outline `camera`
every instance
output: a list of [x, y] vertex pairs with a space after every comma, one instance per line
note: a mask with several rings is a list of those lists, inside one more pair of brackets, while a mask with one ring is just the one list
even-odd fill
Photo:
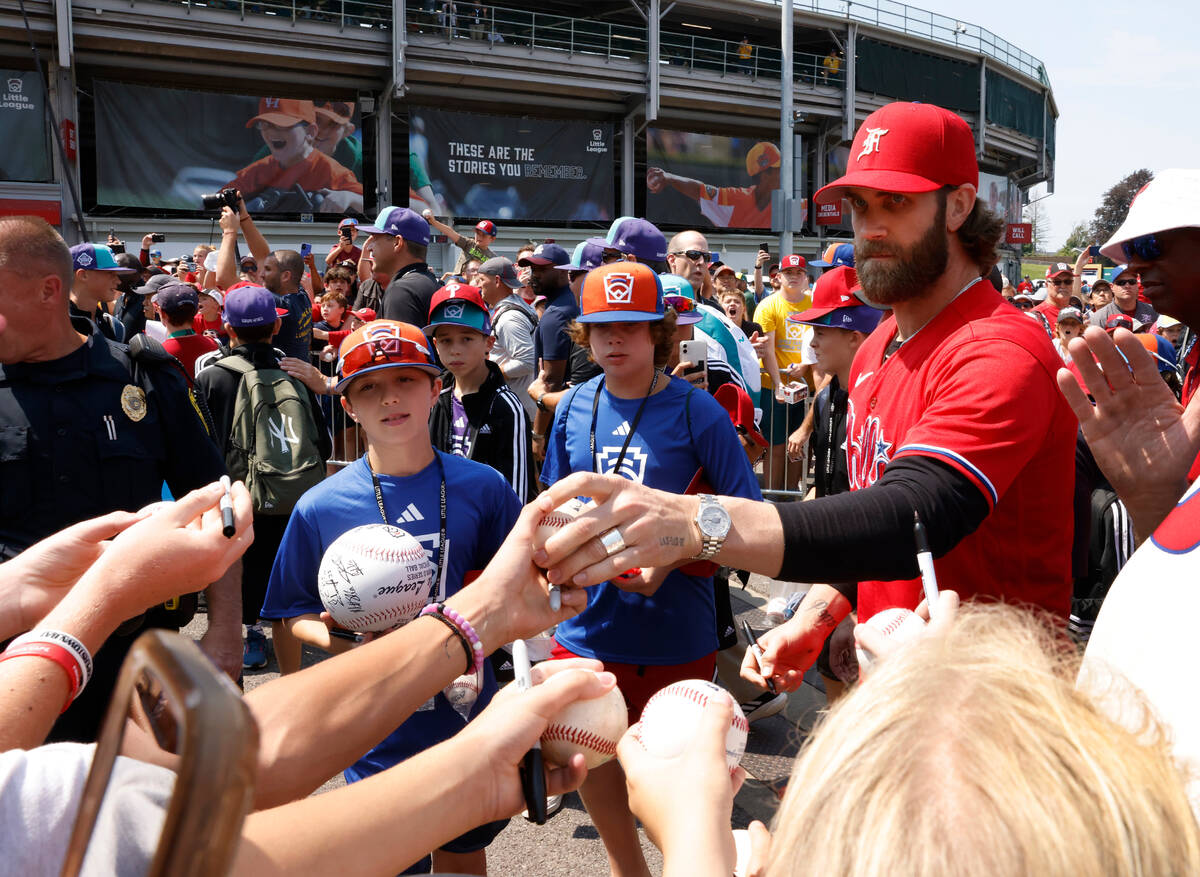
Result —
[[343, 226], [338, 230], [340, 237], [347, 240], [351, 240], [351, 228], [347, 226]]
[[151, 238], [152, 242], [160, 243], [165, 242], [166, 238], [165, 234], [161, 233], [152, 233]]
[[207, 194], [201, 194], [202, 208], [207, 211], [220, 211], [222, 207], [227, 206], [236, 213], [238, 209], [239, 194], [237, 189], [233, 188], [222, 189], [219, 193]]

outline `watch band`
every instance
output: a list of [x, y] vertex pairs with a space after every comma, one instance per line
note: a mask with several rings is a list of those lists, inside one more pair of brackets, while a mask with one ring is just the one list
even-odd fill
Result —
[[712, 505], [724, 509], [714, 495], [708, 494], [700, 494], [700, 509], [697, 515], [696, 521], [701, 537], [701, 550], [694, 559], [700, 561], [706, 561], [711, 559], [721, 550], [725, 540], [725, 536], [718, 536], [706, 534], [703, 527], [700, 523], [700, 519], [706, 507]]

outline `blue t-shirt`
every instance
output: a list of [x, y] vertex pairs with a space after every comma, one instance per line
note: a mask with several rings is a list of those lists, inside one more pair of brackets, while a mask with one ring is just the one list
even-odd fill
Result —
[[[556, 639], [567, 649], [582, 656], [615, 662], [651, 665], [676, 665], [696, 660], [717, 650], [717, 638], [712, 577], [694, 577], [674, 569], [652, 597], [624, 591], [607, 581], [588, 589], [588, 606], [581, 614], [557, 626]], [[650, 397], [627, 449], [619, 474], [657, 489], [682, 495], [701, 468], [717, 494], [762, 499], [758, 484], [726, 411], [706, 392], [693, 390], [687, 382], [672, 377], [667, 387]], [[597, 471], [611, 474], [642, 399], [619, 399], [600, 387], [602, 375], [574, 388], [557, 407], [541, 478], [547, 485], [576, 471], [592, 471], [590, 441], [593, 402], [599, 389], [600, 399], [595, 426]]]
[[[324, 611], [316, 586], [318, 569], [326, 548], [340, 535], [356, 526], [382, 522], [365, 456], [302, 495], [289, 520], [272, 569], [261, 616], [271, 620]], [[445, 468], [447, 505], [446, 597], [458, 592], [468, 571], [483, 569], [506, 537], [520, 512], [520, 504], [511, 487], [497, 471], [480, 463], [437, 452]], [[439, 557], [440, 473], [437, 459], [415, 475], [402, 477], [379, 476], [390, 523], [403, 529], [424, 545], [435, 568]], [[439, 691], [429, 708], [422, 708], [344, 773], [350, 783], [374, 774], [453, 736], [463, 727], [463, 720]], [[489, 663], [485, 663], [485, 685], [470, 716], [484, 709], [497, 688]]]
[[275, 296], [277, 307], [285, 309], [289, 312], [281, 317], [281, 326], [272, 343], [288, 356], [308, 361], [312, 340], [312, 302], [307, 293], [301, 290], [293, 293]]
[[556, 294], [548, 298], [543, 314], [538, 323], [534, 336], [536, 356], [540, 359], [555, 361], [568, 359], [571, 347], [571, 343], [566, 331], [567, 325], [581, 313], [574, 295], [569, 286], [563, 288]]

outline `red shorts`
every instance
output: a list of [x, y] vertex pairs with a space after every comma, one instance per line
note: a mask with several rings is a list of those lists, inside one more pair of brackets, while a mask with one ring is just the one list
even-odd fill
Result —
[[[712, 680], [715, 669], [716, 651], [689, 663], [670, 665], [644, 665], [604, 661], [604, 668], [616, 676], [617, 684], [625, 699], [630, 726], [639, 720], [646, 703], [658, 691], [675, 682], [690, 679]], [[582, 657], [569, 651], [555, 640], [550, 660], [559, 660]]]

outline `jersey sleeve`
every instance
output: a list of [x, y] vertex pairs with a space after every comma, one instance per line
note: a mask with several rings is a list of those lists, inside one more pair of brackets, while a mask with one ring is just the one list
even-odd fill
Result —
[[320, 535], [304, 514], [302, 505], [298, 505], [291, 515], [280, 544], [271, 572], [261, 613], [263, 619], [285, 619], [307, 614], [319, 614], [324, 608], [317, 590], [317, 578], [322, 556]]
[[927, 456], [941, 460], [967, 477], [982, 492], [990, 510], [1033, 456], [1038, 453], [1046, 438], [1048, 417], [1030, 416], [1031, 412], [1050, 412], [1065, 403], [1058, 390], [1054, 376], [1031, 351], [1005, 338], [987, 337], [943, 352], [944, 362], [932, 366], [926, 385], [927, 405], [918, 422], [906, 432], [903, 444], [892, 457]]
[[696, 451], [700, 459], [707, 479], [719, 495], [761, 500], [761, 491], [742, 445], [726, 412], [707, 392], [693, 392], [690, 405]]

